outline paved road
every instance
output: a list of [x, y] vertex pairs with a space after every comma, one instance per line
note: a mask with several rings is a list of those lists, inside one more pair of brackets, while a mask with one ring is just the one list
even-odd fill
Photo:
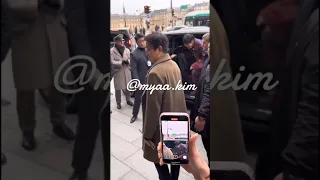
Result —
[[[38, 148], [33, 152], [27, 152], [20, 147], [21, 135], [18, 125], [15, 100], [16, 98], [11, 69], [11, 62], [10, 57], [1, 65], [1, 86], [1, 95], [13, 103], [9, 106], [1, 108], [1, 136], [1, 145], [2, 150], [7, 156], [9, 163], [2, 168], [2, 180], [18, 180], [22, 179], [27, 180], [67, 180], [73, 170], [70, 165], [72, 154], [73, 143], [64, 141], [51, 134], [52, 131], [47, 108], [41, 98], [37, 95], [37, 128], [35, 133], [38, 143]], [[157, 179], [157, 174], [153, 164], [143, 159], [141, 150], [142, 144], [141, 134], [139, 130], [142, 126], [141, 114], [139, 114], [139, 120], [132, 124], [129, 123], [132, 112], [132, 108], [125, 105], [125, 101], [123, 99], [123, 109], [117, 111], [114, 95], [111, 98], [111, 107], [113, 111], [111, 119], [111, 180], [152, 180]], [[99, 136], [92, 164], [89, 172], [91, 180], [103, 180], [103, 159], [101, 149], [101, 141]], [[66, 123], [75, 129], [77, 118], [73, 115], [69, 115]], [[192, 180], [191, 176], [183, 170], [181, 170], [180, 180]], [[201, 154], [205, 155], [205, 151], [199, 138], [198, 144]]]

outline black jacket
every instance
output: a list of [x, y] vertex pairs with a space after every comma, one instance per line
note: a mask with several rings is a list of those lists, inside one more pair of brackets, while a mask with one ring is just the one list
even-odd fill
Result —
[[183, 82], [192, 83], [192, 77], [191, 75], [192, 73], [190, 69], [191, 65], [195, 62], [196, 62], [196, 59], [192, 50], [187, 49], [184, 45], [177, 47], [175, 51], [174, 52], [177, 56], [173, 59], [178, 65], [180, 69], [182, 76], [182, 80]]
[[[148, 71], [150, 67], [148, 65], [148, 59], [146, 51], [144, 49], [136, 48], [131, 54], [130, 58], [131, 70], [132, 78], [135, 79], [139, 79], [141, 84], [145, 84], [146, 82], [146, 76]], [[150, 62], [151, 64], [151, 61]]]
[[1, 0], [1, 61], [2, 63], [5, 59], [8, 52], [11, 47], [12, 33], [12, 28], [11, 26], [12, 24], [10, 12], [8, 9], [7, 4], [5, 0]]
[[193, 109], [192, 108], [190, 116], [191, 118], [191, 125], [193, 129], [195, 117], [199, 116], [201, 120], [205, 120], [205, 127], [202, 133], [203, 136], [208, 137], [210, 136], [210, 87], [210, 65], [208, 65], [206, 69], [201, 76], [200, 81], [200, 82], [197, 89], [196, 96]]
[[311, 180], [318, 179], [318, 167], [319, 115], [319, 45], [319, 9], [315, 6], [311, 12], [304, 12], [311, 9], [305, 9], [303, 4], [295, 24], [289, 46], [287, 56], [287, 67], [282, 76], [283, 78], [280, 82], [275, 98], [272, 121], [270, 126], [271, 132], [271, 137], [269, 142], [266, 147], [266, 151], [259, 157], [256, 168], [257, 180], [269, 180], [281, 172], [292, 177], [287, 179], [294, 179], [298, 178], [306, 180]]

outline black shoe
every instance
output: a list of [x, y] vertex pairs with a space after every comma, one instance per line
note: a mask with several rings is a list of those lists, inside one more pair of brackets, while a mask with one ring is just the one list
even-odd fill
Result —
[[132, 123], [136, 121], [137, 117], [138, 116], [133, 116], [130, 121], [130, 123]]
[[7, 163], [7, 159], [5, 155], [3, 154], [5, 153], [1, 153], [1, 165], [3, 165]]
[[57, 125], [53, 126], [53, 133], [59, 137], [65, 140], [70, 141], [74, 140], [75, 139], [75, 135], [73, 131], [65, 124], [64, 123], [60, 125]]
[[70, 176], [69, 180], [87, 180], [88, 179], [87, 172], [84, 172], [78, 173], [75, 171], [71, 177]]
[[110, 115], [112, 113], [111, 109], [110, 111]]
[[120, 103], [117, 103], [117, 109], [121, 109], [122, 108]]
[[22, 143], [21, 145], [25, 150], [30, 151], [34, 150], [36, 147], [36, 142], [33, 132], [24, 132], [23, 134]]
[[129, 106], [133, 106], [134, 105], [133, 102], [129, 101], [127, 101], [127, 103]]

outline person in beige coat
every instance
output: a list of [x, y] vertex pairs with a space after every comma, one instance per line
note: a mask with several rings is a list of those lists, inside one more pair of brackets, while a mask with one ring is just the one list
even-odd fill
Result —
[[70, 128], [64, 123], [65, 113], [65, 102], [64, 95], [57, 90], [54, 86], [54, 75], [60, 65], [69, 58], [65, 25], [66, 23], [62, 15], [63, 0], [32, 0], [28, 1], [8, 0], [8, 6], [12, 12], [13, 20], [12, 59], [13, 78], [17, 92], [17, 109], [20, 128], [23, 132], [22, 147], [27, 150], [32, 150], [36, 148], [36, 141], [34, 135], [36, 121], [35, 97], [35, 89], [49, 89], [49, 103], [51, 123], [53, 124], [53, 131], [57, 136], [66, 140], [74, 140], [74, 134]]
[[130, 51], [129, 49], [125, 47], [124, 42], [123, 36], [124, 35], [120, 34], [113, 38], [115, 45], [110, 51], [111, 64], [113, 68], [113, 73], [115, 93], [116, 100], [118, 109], [121, 109], [121, 91], [125, 94], [127, 103], [129, 106], [133, 106], [133, 104], [130, 99], [130, 93], [127, 89], [127, 85], [131, 80], [132, 79], [130, 67]]
[[[159, 117], [162, 112], [181, 112], [186, 113], [187, 111], [184, 92], [183, 90], [170, 90], [166, 91], [160, 90], [154, 90], [151, 95], [149, 91], [145, 91], [144, 94], [146, 97], [146, 113], [143, 122], [143, 144], [144, 158], [149, 161], [154, 163], [158, 172], [160, 180], [178, 180], [180, 170], [180, 166], [171, 166], [171, 173], [169, 173], [169, 169], [167, 165], [160, 166], [157, 150], [157, 146], [160, 141]], [[169, 42], [167, 37], [160, 33], [153, 33], [145, 37], [145, 40], [147, 44], [147, 51], [149, 58], [152, 62], [153, 65], [150, 69], [147, 75], [147, 84], [152, 86], [155, 85], [163, 85], [167, 84], [171, 87], [176, 87], [179, 81], [182, 81], [181, 73], [177, 64], [171, 60], [168, 50]]]

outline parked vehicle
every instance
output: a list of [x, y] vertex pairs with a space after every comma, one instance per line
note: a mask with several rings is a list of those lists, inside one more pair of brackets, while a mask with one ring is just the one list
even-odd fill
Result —
[[165, 32], [173, 31], [181, 29], [187, 27], [185, 26], [175, 26], [173, 27], [167, 27], [169, 28], [165, 29]]
[[202, 10], [198, 11], [194, 11], [187, 14], [186, 15], [184, 18], [184, 25], [187, 26], [210, 26], [210, 11], [208, 10]]
[[[163, 32], [168, 38], [169, 40], [169, 54], [172, 55], [177, 47], [178, 47], [184, 44], [183, 43], [182, 39], [185, 34], [192, 34], [196, 37], [194, 38], [202, 39], [202, 36], [210, 31], [209, 27], [201, 26], [203, 27], [185, 27], [181, 29], [173, 31]], [[185, 91], [186, 102], [192, 105], [195, 99], [195, 97], [193, 93], [192, 95], [192, 91]]]

